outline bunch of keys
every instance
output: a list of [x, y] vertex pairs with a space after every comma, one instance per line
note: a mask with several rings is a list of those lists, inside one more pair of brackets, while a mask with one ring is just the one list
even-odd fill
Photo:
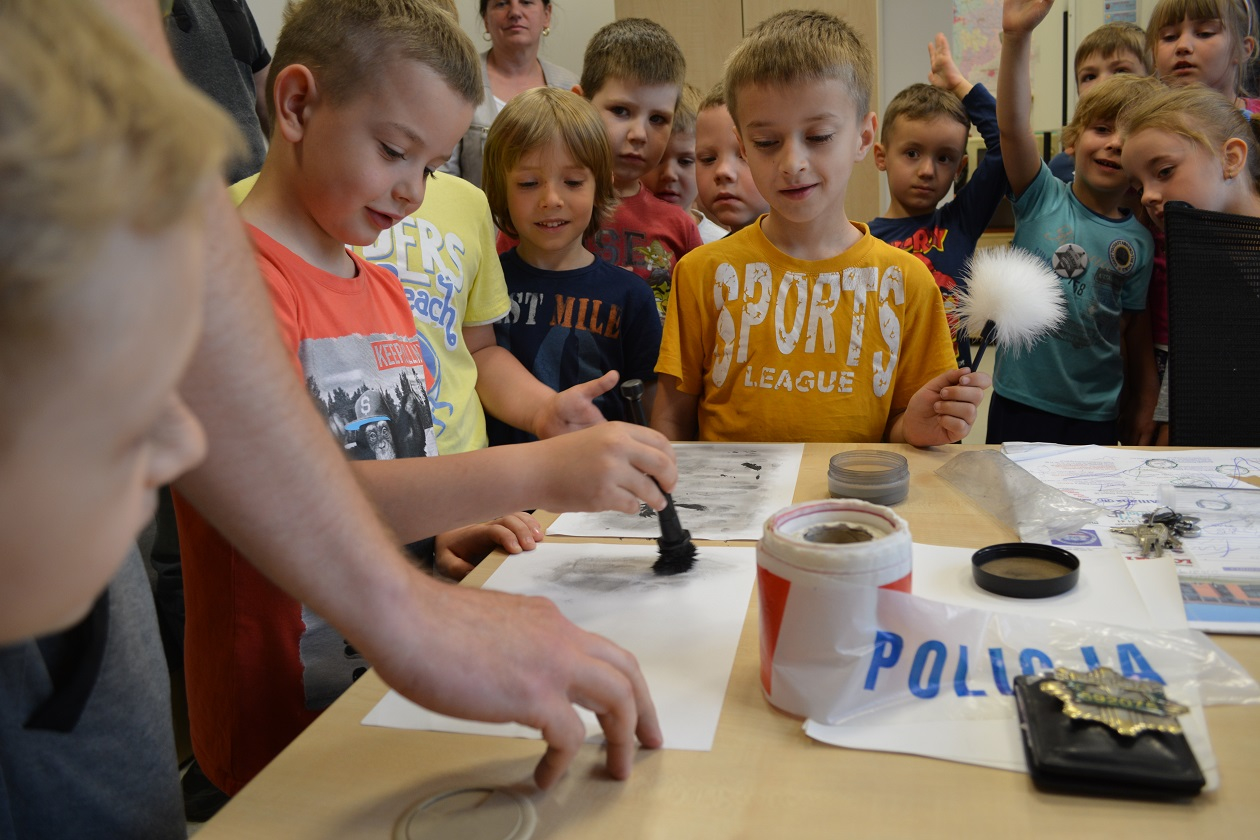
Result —
[[1126, 534], [1138, 540], [1140, 556], [1160, 558], [1165, 549], [1178, 550], [1182, 547], [1181, 539], [1197, 537], [1200, 532], [1198, 527], [1199, 517], [1178, 514], [1170, 508], [1162, 507], [1147, 514], [1143, 523], [1137, 525], [1111, 528], [1113, 532]]

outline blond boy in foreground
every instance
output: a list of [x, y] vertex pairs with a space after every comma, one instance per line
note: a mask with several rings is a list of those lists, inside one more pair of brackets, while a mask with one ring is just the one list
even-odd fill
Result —
[[225, 113], [147, 56], [96, 7], [71, 0], [8, 0], [0, 6], [0, 366], [5, 395], [21, 408], [5, 413], [0, 475], [0, 834], [5, 837], [176, 837], [185, 835], [170, 715], [169, 686], [149, 584], [134, 541], [154, 511], [157, 489], [196, 465], [206, 453], [205, 434], [176, 389], [202, 332], [202, 265], [208, 250], [201, 211], [229, 154], [244, 146]]
[[736, 233], [683, 259], [678, 267], [657, 370], [662, 375], [651, 425], [674, 440], [888, 441], [927, 446], [960, 440], [969, 431], [989, 377], [956, 368], [939, 290], [920, 261], [873, 238], [865, 226], [847, 220], [843, 204], [850, 175], [874, 142], [875, 119], [869, 108], [871, 54], [846, 22], [821, 12], [788, 11], [760, 23], [727, 60], [724, 83], [727, 103], [758, 190], [770, 204], [768, 216]]

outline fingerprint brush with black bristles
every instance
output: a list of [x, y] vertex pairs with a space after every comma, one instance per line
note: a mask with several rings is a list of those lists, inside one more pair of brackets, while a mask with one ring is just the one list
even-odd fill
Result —
[[991, 343], [1017, 353], [1032, 346], [1045, 334], [1055, 329], [1067, 316], [1060, 279], [1042, 259], [1028, 251], [1014, 246], [977, 250], [964, 270], [966, 286], [958, 295], [955, 310], [962, 335], [980, 337], [980, 346], [974, 359], [973, 370], [978, 369], [986, 347]]
[[[681, 524], [670, 494], [662, 490], [667, 504], [658, 514], [662, 535], [658, 540], [659, 556], [652, 568], [657, 575], [675, 575], [689, 571], [695, 563], [696, 548], [690, 537], [690, 533]], [[639, 425], [647, 426], [641, 403], [644, 392], [643, 382], [638, 379], [630, 379], [621, 384], [621, 392], [628, 404], [631, 418]]]

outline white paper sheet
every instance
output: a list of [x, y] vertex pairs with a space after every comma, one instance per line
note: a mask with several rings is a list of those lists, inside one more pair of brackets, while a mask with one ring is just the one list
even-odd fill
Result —
[[[548, 597], [579, 627], [607, 637], [635, 654], [650, 688], [662, 727], [666, 749], [711, 750], [736, 648], [747, 613], [755, 572], [754, 548], [700, 547], [694, 568], [683, 575], [660, 577], [650, 570], [658, 555], [655, 545], [619, 544], [566, 545], [542, 543], [536, 550], [509, 557], [485, 584], [485, 588]], [[540, 738], [538, 731], [517, 725], [476, 723], [434, 714], [391, 692], [362, 720], [367, 725], [528, 738]], [[580, 708], [590, 741], [602, 742], [602, 733], [594, 715]]]
[[[679, 481], [672, 495], [681, 523], [696, 540], [755, 540], [761, 537], [763, 524], [771, 514], [792, 503], [803, 450], [803, 444], [755, 444], [686, 443], [673, 445], [678, 463]], [[638, 516], [614, 512], [561, 514], [547, 530], [552, 534], [581, 537], [659, 538], [661, 534], [656, 514], [643, 506]]]
[[1093, 546], [1114, 547], [1129, 556], [1137, 555], [1136, 539], [1110, 532], [1111, 527], [1138, 524], [1148, 512], [1168, 504], [1178, 512], [1199, 517], [1200, 536], [1182, 539], [1183, 550], [1174, 554], [1175, 567], [1186, 587], [1184, 609], [1193, 627], [1210, 631], [1260, 634], [1260, 601], [1243, 589], [1260, 582], [1260, 490], [1240, 479], [1260, 476], [1260, 449], [1146, 450], [1042, 444], [1007, 443], [1002, 451], [1040, 480], [1071, 495], [1100, 505], [1108, 512], [1098, 522], [1055, 542], [1080, 553]]
[[930, 545], [915, 543], [913, 549], [913, 594], [938, 601], [993, 611], [1048, 618], [1063, 618], [1111, 623], [1140, 628], [1175, 629], [1187, 627], [1172, 559], [1127, 560], [1115, 550], [1080, 552], [1081, 567], [1077, 587], [1061, 595], [1040, 599], [1020, 599], [993, 594], [980, 588], [972, 579], [971, 549]]

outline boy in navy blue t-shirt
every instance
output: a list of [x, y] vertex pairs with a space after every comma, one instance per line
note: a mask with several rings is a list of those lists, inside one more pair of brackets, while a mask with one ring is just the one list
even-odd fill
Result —
[[[956, 295], [964, 281], [960, 276], [1008, 187], [1001, 156], [994, 97], [982, 86], [969, 83], [954, 63], [945, 36], [940, 33], [929, 47], [931, 61], [930, 84], [914, 84], [896, 95], [886, 110], [880, 140], [874, 147], [874, 159], [879, 170], [887, 174], [891, 200], [883, 215], [870, 222], [871, 235], [923, 259], [941, 290], [960, 368], [971, 366], [970, 344], [958, 339], [954, 308]], [[948, 203], [939, 206], [966, 161], [967, 137], [973, 123], [986, 144], [986, 154], [967, 183]]]

